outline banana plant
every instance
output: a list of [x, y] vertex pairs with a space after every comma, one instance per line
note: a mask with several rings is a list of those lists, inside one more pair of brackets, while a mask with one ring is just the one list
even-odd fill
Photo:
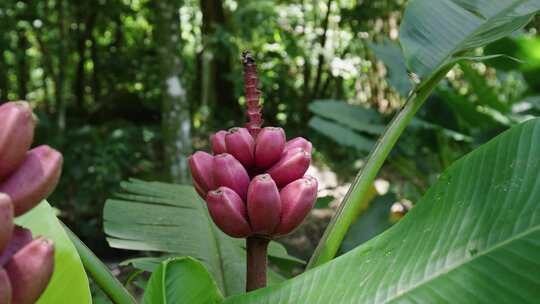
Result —
[[[540, 2], [533, 0], [411, 0], [406, 8], [400, 30], [400, 44], [405, 68], [415, 84], [400, 86], [409, 90], [403, 107], [384, 129], [370, 125], [364, 132], [380, 134], [379, 140], [372, 144], [371, 152], [325, 232], [304, 273], [293, 278], [280, 278], [265, 288], [259, 275], [253, 292], [243, 293], [243, 288], [253, 282], [244, 282], [245, 260], [252, 252], [231, 236], [274, 238], [276, 223], [246, 222], [261, 218], [260, 213], [247, 217], [237, 202], [250, 198], [245, 186], [250, 182], [246, 174], [235, 174], [223, 179], [223, 184], [232, 179], [235, 193], [219, 200], [229, 207], [226, 214], [210, 205], [225, 192], [214, 193], [204, 169], [193, 170], [196, 190], [209, 203], [209, 210], [199, 204], [194, 189], [160, 183], [133, 182], [125, 185], [131, 190], [107, 202], [105, 209], [105, 228], [114, 247], [158, 251], [194, 257], [172, 258], [133, 261], [134, 265], [153, 271], [143, 299], [148, 303], [371, 303], [409, 302], [446, 303], [536, 302], [540, 297], [540, 158], [540, 119], [532, 119], [516, 125], [449, 166], [413, 209], [400, 221], [383, 233], [341, 256], [335, 258], [346, 233], [356, 217], [373, 182], [391, 150], [424, 102], [455, 64], [464, 60], [483, 60], [494, 56], [478, 56], [477, 49], [523, 28], [540, 9]], [[240, 166], [251, 168], [251, 160], [243, 148], [236, 151]], [[363, 118], [347, 115], [344, 123], [361, 127]], [[246, 136], [239, 134], [234, 146], [251, 148]], [[295, 260], [282, 253], [273, 255], [278, 260]], [[194, 167], [206, 167], [208, 162], [201, 159]], [[253, 224], [261, 228], [254, 235]], [[362, 150], [370, 143], [361, 143]], [[271, 179], [280, 179], [269, 172]], [[249, 114], [257, 115], [259, 108]], [[224, 161], [223, 168], [231, 166]]]

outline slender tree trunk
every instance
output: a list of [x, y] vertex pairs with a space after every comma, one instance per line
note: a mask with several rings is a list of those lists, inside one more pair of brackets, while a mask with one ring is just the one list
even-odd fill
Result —
[[5, 50], [2, 48], [0, 48], [0, 99], [0, 103], [8, 100], [9, 88], [9, 81], [7, 77], [8, 73], [8, 68], [5, 56]]
[[210, 44], [210, 40], [218, 27], [226, 27], [226, 20], [222, 0], [201, 0], [200, 4], [203, 17], [202, 29], [203, 39], [202, 70], [202, 91], [201, 93], [202, 105], [207, 107], [211, 111], [208, 123], [218, 125], [223, 125], [230, 121], [242, 117], [242, 110], [235, 97], [234, 90], [234, 85], [229, 77], [232, 73], [231, 58], [237, 58], [240, 63], [240, 54], [233, 56], [227, 52], [227, 48], [219, 42]]
[[17, 31], [17, 56], [17, 85], [18, 99], [25, 100], [28, 92], [29, 71], [28, 60], [26, 53], [27, 48], [29, 47], [29, 43], [26, 35], [26, 31], [22, 29]]
[[188, 182], [189, 178], [187, 163], [187, 158], [191, 153], [191, 120], [189, 108], [185, 90], [180, 78], [182, 68], [180, 59], [179, 10], [180, 5], [179, 1], [171, 0], [166, 0], [157, 2], [157, 7], [156, 28], [155, 32], [159, 47], [159, 58], [161, 70], [162, 104], [162, 129], [166, 168], [172, 181], [184, 183]]
[[[322, 52], [318, 57], [318, 62], [315, 81], [312, 91], [311, 98], [312, 100], [318, 97], [322, 77], [323, 67], [325, 63], [325, 58]], [[329, 16], [330, 18], [332, 0], [328, 0], [327, 5], [327, 11], [323, 21], [322, 28], [323, 26], [323, 32], [319, 39], [320, 46], [323, 50], [326, 45], [328, 28], [329, 24]]]
[[41, 80], [43, 82], [41, 83], [44, 94], [43, 101], [43, 109], [48, 115], [50, 112], [50, 97], [48, 85], [48, 77], [49, 77], [46, 69], [44, 69], [43, 72]]
[[99, 103], [101, 99], [101, 84], [99, 76], [100, 70], [99, 54], [97, 42], [94, 36], [95, 35], [91, 35], [91, 59], [93, 64], [92, 77], [92, 90], [93, 98], [95, 103]]
[[66, 106], [64, 98], [64, 90], [65, 72], [65, 68], [67, 63], [66, 46], [66, 26], [65, 15], [64, 0], [57, 0], [57, 7], [59, 19], [58, 24], [60, 33], [60, 37], [58, 55], [58, 70], [55, 85], [56, 108], [57, 114], [57, 126], [60, 133], [63, 133], [66, 127]]
[[41, 59], [43, 70], [43, 74], [42, 83], [44, 91], [45, 97], [44, 101], [45, 105], [44, 106], [46, 113], [51, 114], [51, 109], [50, 94], [47, 80], [52, 79], [55, 86], [58, 80], [53, 65], [53, 61], [48, 48], [43, 40], [42, 34], [42, 28], [34, 27], [34, 31], [36, 32], [36, 40], [38, 43], [41, 55]]
[[[75, 81], [74, 86], [75, 100], [77, 107], [80, 112], [84, 112], [85, 83], [85, 73], [86, 49], [86, 43], [88, 39], [90, 39], [94, 26], [96, 17], [96, 13], [94, 9], [85, 17], [79, 17], [80, 21], [79, 26], [77, 42], [77, 47], [78, 61], [76, 65]], [[86, 12], [79, 12], [79, 14], [84, 15]], [[91, 5], [90, 7], [84, 9], [91, 9]], [[83, 30], [79, 29], [84, 26]]]

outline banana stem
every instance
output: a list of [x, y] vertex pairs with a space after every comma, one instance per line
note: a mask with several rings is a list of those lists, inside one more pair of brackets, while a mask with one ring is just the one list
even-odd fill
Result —
[[258, 237], [254, 237], [249, 237], [246, 239], [247, 255], [246, 287], [247, 292], [257, 289], [261, 288], [266, 287], [267, 273], [267, 248], [270, 240], [264, 238]]
[[109, 270], [79, 238], [63, 223], [61, 223], [78, 252], [84, 267], [97, 284], [98, 284], [113, 303], [118, 304], [133, 304], [137, 303], [133, 297], [116, 278]]

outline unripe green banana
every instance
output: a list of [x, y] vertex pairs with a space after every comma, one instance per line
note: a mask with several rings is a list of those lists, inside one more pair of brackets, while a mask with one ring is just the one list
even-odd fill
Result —
[[61, 154], [55, 150], [47, 146], [39, 146], [26, 153], [26, 158], [16, 171], [8, 178], [0, 183], [0, 192], [3, 192], [10, 196], [14, 206], [15, 216], [19, 216], [32, 208], [49, 194], [55, 187], [60, 176], [63, 159]]
[[32, 110], [27, 102], [10, 102], [0, 106], [0, 181], [10, 175], [24, 160], [26, 151], [30, 148], [33, 138], [36, 121], [33, 117]]
[[52, 242], [41, 237], [34, 240], [14, 255], [5, 267], [10, 279], [12, 290], [12, 304], [31, 304], [36, 302], [46, 287], [52, 275], [54, 263], [54, 247]]

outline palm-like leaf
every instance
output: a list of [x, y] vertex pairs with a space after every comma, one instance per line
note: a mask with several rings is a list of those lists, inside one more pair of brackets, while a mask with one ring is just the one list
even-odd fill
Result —
[[437, 183], [429, 189], [425, 196], [407, 215], [404, 219], [382, 234], [343, 256], [279, 285], [229, 299], [229, 303], [386, 303], [392, 302], [409, 303], [536, 303], [540, 296], [540, 119], [534, 119], [511, 129], [459, 160], [443, 173]]

